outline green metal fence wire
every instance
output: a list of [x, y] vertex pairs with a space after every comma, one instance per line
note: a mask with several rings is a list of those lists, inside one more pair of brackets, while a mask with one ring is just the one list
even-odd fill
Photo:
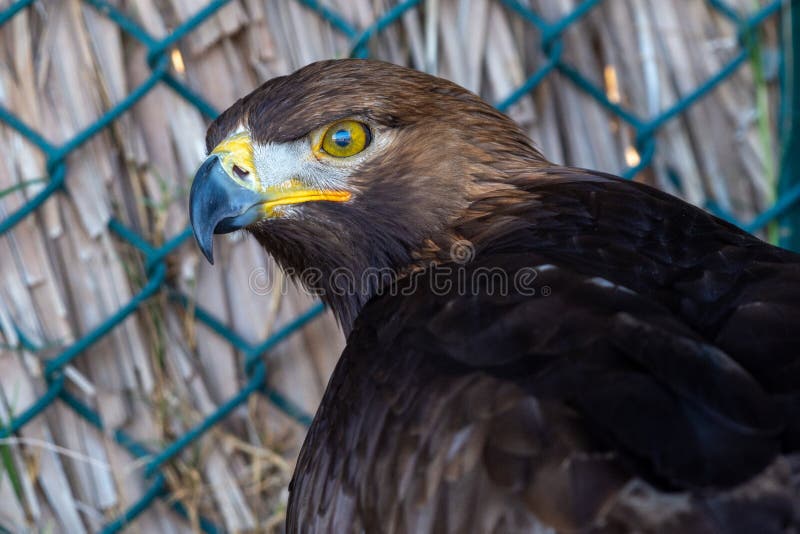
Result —
[[[188, 518], [188, 512], [179, 501], [169, 498], [169, 488], [160, 469], [257, 391], [264, 394], [291, 417], [306, 425], [311, 422], [308, 415], [267, 384], [268, 370], [262, 356], [324, 311], [318, 303], [259, 344], [251, 344], [177, 290], [167, 286], [166, 257], [192, 236], [188, 228], [158, 248], [115, 218], [109, 223], [111, 231], [143, 254], [147, 282], [126, 305], [53, 358], [46, 361], [44, 376], [48, 388], [37, 401], [0, 429], [0, 440], [14, 434], [58, 399], [99, 430], [106, 430], [98, 413], [70, 393], [65, 386], [64, 368], [156, 294], [165, 290], [172, 301], [192, 310], [196, 318], [242, 353], [248, 379], [243, 388], [203, 421], [161, 451], [152, 450], [118, 429], [111, 433], [115, 441], [146, 464], [145, 472], [150, 484], [140, 499], [102, 529], [105, 534], [122, 530], [157, 499], [163, 499], [178, 513]], [[620, 172], [629, 179], [650, 164], [657, 148], [656, 134], [664, 124], [681, 114], [741, 67], [750, 58], [760, 25], [784, 8], [791, 22], [783, 25], [784, 32], [795, 30], [788, 42], [800, 43], [800, 6], [796, 0], [775, 0], [749, 14], [740, 13], [723, 0], [704, 0], [738, 28], [739, 53], [706, 82], [654, 117], [641, 117], [607, 98], [606, 93], [563, 59], [563, 32], [605, 0], [584, 0], [573, 11], [556, 21], [547, 20], [517, 0], [500, 0], [509, 9], [539, 30], [544, 63], [519, 87], [495, 105], [504, 111], [556, 70], [636, 132], [635, 145], [641, 156], [639, 164]], [[174, 46], [231, 0], [213, 0], [162, 40], [152, 36], [127, 14], [105, 0], [83, 0], [147, 48], [148, 78], [93, 123], [62, 145], [54, 145], [19, 119], [13, 112], [0, 105], [0, 119], [44, 153], [48, 175], [46, 186], [19, 209], [0, 222], [0, 235], [6, 233], [62, 188], [68, 178], [67, 156], [126, 112], [158, 84], [166, 84], [211, 120], [218, 114], [211, 104], [169, 72], [169, 53]], [[800, 224], [800, 212], [794, 209], [800, 198], [800, 126], [798, 116], [798, 85], [791, 76], [797, 76], [798, 59], [789, 44], [782, 69], [784, 84], [782, 103], [784, 150], [779, 196], [774, 205], [750, 221], [739, 221], [729, 213], [717, 213], [752, 232], [775, 220], [790, 220]], [[315, 12], [350, 41], [350, 57], [368, 57], [370, 40], [410, 10], [418, 7], [422, 0], [406, 0], [398, 3], [367, 28], [359, 29], [335, 11], [315, 0], [294, 0]], [[18, 0], [0, 12], [0, 27], [32, 4], [35, 0]], [[42, 349], [21, 331], [16, 332], [21, 348], [38, 354]], [[204, 532], [219, 532], [220, 527], [201, 517], [199, 525]], [[800, 233], [795, 233], [791, 244], [798, 245]]]
[[[791, 200], [791, 193], [800, 183], [800, 6], [794, 5], [789, 16], [784, 17], [781, 29], [784, 54], [781, 64], [781, 77], [783, 90], [781, 95], [780, 134], [782, 139], [781, 170], [778, 185], [778, 202]], [[791, 232], [800, 229], [800, 210], [794, 210], [782, 218], [782, 228], [787, 230], [780, 235], [780, 244], [794, 250], [800, 250], [800, 231]]]

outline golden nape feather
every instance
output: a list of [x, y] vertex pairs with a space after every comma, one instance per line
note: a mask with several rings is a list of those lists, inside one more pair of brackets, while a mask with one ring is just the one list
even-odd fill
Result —
[[475, 95], [451, 82], [387, 63], [363, 59], [319, 62], [267, 83], [234, 104], [209, 127], [208, 156], [192, 184], [190, 213], [197, 242], [211, 260], [214, 234], [245, 228], [285, 270], [325, 300], [348, 335], [347, 343], [304, 444], [291, 486], [287, 523], [288, 532], [791, 533], [800, 530], [800, 256], [772, 246], [699, 209], [653, 188], [604, 174], [550, 164], [516, 124]]

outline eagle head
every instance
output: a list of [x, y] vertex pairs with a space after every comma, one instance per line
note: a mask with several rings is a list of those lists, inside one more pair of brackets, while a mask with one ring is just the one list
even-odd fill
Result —
[[311, 64], [290, 75], [272, 79], [231, 106], [211, 124], [207, 134], [208, 157], [197, 172], [190, 192], [190, 218], [196, 241], [208, 260], [213, 262], [212, 235], [244, 229], [252, 234], [289, 274], [299, 278], [329, 304], [345, 328], [382, 283], [439, 250], [447, 250], [453, 224], [475, 199], [493, 190], [511, 187], [508, 178], [519, 170], [528, 170], [545, 163], [522, 129], [477, 96], [454, 83], [407, 68], [373, 60], [333, 60]]

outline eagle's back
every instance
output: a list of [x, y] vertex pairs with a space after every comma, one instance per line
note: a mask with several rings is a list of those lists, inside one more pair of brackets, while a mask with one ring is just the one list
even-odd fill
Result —
[[769, 246], [700, 210], [653, 189], [608, 177], [563, 169], [549, 177], [520, 182], [511, 196], [497, 195], [475, 204], [455, 229], [475, 253], [466, 263], [451, 262], [405, 277], [363, 308], [303, 447], [293, 481], [288, 520], [290, 532], [792, 532], [800, 529], [800, 265], [797, 255]]

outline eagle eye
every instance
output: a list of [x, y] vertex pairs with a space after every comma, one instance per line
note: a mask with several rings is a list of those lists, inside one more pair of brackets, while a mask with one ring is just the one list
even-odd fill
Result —
[[342, 120], [329, 125], [322, 138], [320, 149], [325, 153], [332, 156], [342, 158], [352, 156], [364, 150], [369, 144], [371, 140], [371, 133], [368, 127], [364, 124], [360, 122], [352, 120]]

